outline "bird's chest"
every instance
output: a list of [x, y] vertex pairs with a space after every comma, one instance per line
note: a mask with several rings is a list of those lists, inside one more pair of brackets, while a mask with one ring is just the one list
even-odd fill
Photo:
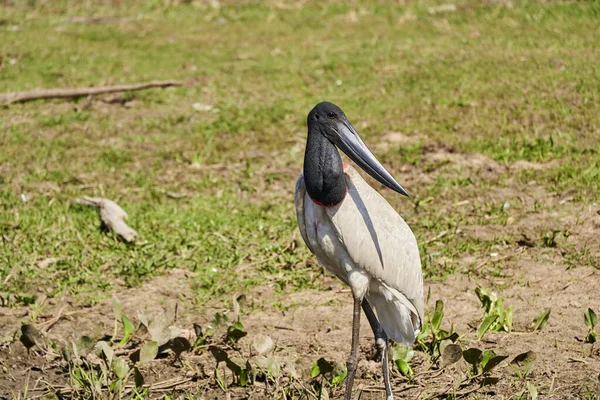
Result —
[[342, 280], [346, 281], [347, 272], [345, 266], [349, 261], [348, 253], [338, 237], [335, 229], [330, 219], [326, 214], [325, 208], [314, 203], [307, 194], [305, 201], [305, 213], [307, 237], [311, 249], [320, 263]]

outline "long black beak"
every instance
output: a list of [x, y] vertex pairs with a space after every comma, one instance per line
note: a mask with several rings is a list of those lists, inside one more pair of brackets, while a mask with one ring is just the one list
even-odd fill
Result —
[[335, 125], [339, 140], [336, 144], [342, 151], [367, 173], [381, 183], [393, 190], [405, 196], [409, 196], [405, 189], [401, 186], [381, 164], [371, 152], [362, 140], [350, 122], [346, 120]]

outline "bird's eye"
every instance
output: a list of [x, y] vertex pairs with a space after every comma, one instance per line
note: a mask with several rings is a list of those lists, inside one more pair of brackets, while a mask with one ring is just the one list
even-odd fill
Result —
[[336, 114], [334, 112], [330, 112], [326, 115], [331, 119], [332, 119], [336, 117]]
[[320, 118], [321, 117], [317, 114], [315, 114], [315, 117], [318, 121]]

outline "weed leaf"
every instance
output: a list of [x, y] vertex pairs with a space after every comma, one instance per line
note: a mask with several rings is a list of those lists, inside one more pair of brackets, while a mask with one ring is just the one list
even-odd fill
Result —
[[489, 360], [495, 356], [496, 356], [495, 352], [492, 350], [484, 350], [483, 353], [483, 357], [481, 363], [484, 368], [485, 366]]
[[117, 377], [121, 380], [125, 378], [125, 377], [129, 371], [129, 367], [125, 360], [121, 359], [115, 359], [112, 366], [113, 371]]
[[459, 345], [451, 343], [446, 346], [445, 347], [442, 352], [442, 365], [445, 366], [453, 364], [457, 362], [462, 358], [463, 354], [461, 347]]
[[99, 341], [96, 345], [96, 347], [100, 349], [100, 350], [104, 356], [107, 365], [112, 365], [114, 351], [110, 345], [105, 341]]
[[401, 359], [396, 359], [395, 364], [402, 375], [405, 376], [409, 377], [413, 375], [413, 373], [412, 369], [408, 363], [405, 360]]
[[484, 309], [487, 314], [491, 311], [492, 300], [490, 295], [487, 289], [477, 287], [475, 290], [476, 293], [481, 302]]
[[412, 359], [414, 355], [414, 351], [411, 347], [398, 344], [395, 344], [392, 349], [392, 360], [402, 359], [408, 362]]
[[506, 311], [502, 312], [501, 311], [502, 319], [502, 323], [499, 330], [503, 330], [507, 332], [511, 332], [512, 328], [513, 307], [511, 305]]
[[260, 355], [264, 354], [271, 350], [273, 346], [273, 340], [268, 336], [264, 335], [260, 335], [253, 340], [253, 347], [259, 356]]
[[122, 313], [122, 308], [121, 304], [119, 300], [116, 296], [113, 296], [112, 299], [112, 306], [115, 318], [117, 320], [121, 319]]
[[341, 373], [337, 374], [334, 376], [333, 377], [331, 383], [335, 386], [339, 384], [344, 381], [347, 376], [348, 371], [347, 370], [346, 366], [344, 364], [344, 367]]
[[497, 366], [503, 361], [509, 357], [507, 356], [499, 356], [493, 355], [486, 360], [485, 356], [484, 355], [484, 360], [482, 362], [483, 367], [483, 371], [481, 372], [485, 373], [489, 372]]
[[215, 313], [213, 320], [213, 324], [217, 327], [221, 326], [222, 325], [228, 321], [227, 316], [221, 313]]
[[533, 351], [528, 351], [528, 352], [517, 355], [511, 362], [511, 364], [522, 365], [535, 361], [536, 357], [536, 353]]
[[527, 382], [527, 390], [530, 396], [529, 395], [530, 400], [537, 400], [538, 394], [537, 387], [529, 382]]
[[119, 344], [121, 346], [125, 345], [129, 339], [132, 333], [134, 332], [135, 328], [132, 322], [123, 314], [121, 317], [122, 321], [123, 329], [124, 333], [122, 338]]
[[490, 328], [494, 322], [500, 317], [496, 314], [491, 314], [486, 317], [481, 324], [477, 330], [477, 336], [478, 340], [480, 340]]
[[517, 355], [510, 363], [511, 368], [517, 377], [522, 379], [526, 377], [530, 372], [534, 362], [536, 358], [536, 353], [532, 351], [528, 351], [528, 352]]
[[562, 233], [563, 232], [559, 230], [555, 230], [551, 232], [549, 232], [549, 231], [544, 234], [542, 238], [542, 246], [552, 248], [557, 247], [558, 244], [556, 239], [558, 235]]
[[452, 342], [453, 344], [459, 338], [459, 334], [455, 332], [453, 332], [453, 325], [450, 332], [441, 331], [437, 332], [439, 333], [439, 337], [438, 337], [440, 341], [444, 340], [448, 340]]
[[597, 317], [594, 311], [590, 308], [588, 308], [584, 313], [584, 318], [586, 326], [590, 329], [594, 329], [597, 323]]
[[145, 382], [143, 376], [137, 367], [135, 367], [134, 370], [134, 379], [135, 385], [138, 390], [142, 388]]
[[239, 382], [241, 386], [245, 386], [248, 384], [249, 380], [249, 372], [248, 370], [244, 368], [245, 369], [241, 369], [239, 373]]
[[246, 336], [247, 334], [241, 322], [237, 321], [232, 324], [232, 325], [228, 327], [227, 333], [227, 337], [231, 342], [236, 343], [242, 338]]
[[152, 361], [157, 356], [158, 352], [158, 343], [154, 341], [150, 341], [141, 348], [140, 353], [139, 360], [140, 364], [143, 364]]
[[220, 373], [218, 368], [215, 368], [215, 379], [217, 383], [223, 392], [226, 392], [226, 387], [223, 379]]
[[444, 313], [443, 309], [444, 305], [442, 300], [437, 300], [436, 302], [434, 314], [431, 323], [432, 326], [434, 331], [438, 330], [442, 320]]
[[314, 378], [320, 374], [320, 370], [319, 365], [317, 361], [315, 361], [312, 363], [311, 374], [311, 378]]
[[595, 331], [594, 330], [590, 330], [586, 337], [585, 342], [593, 344], [594, 343], [597, 341], [597, 335]]
[[466, 361], [470, 364], [474, 366], [476, 366], [483, 361], [483, 354], [481, 350], [476, 348], [470, 348], [464, 351], [463, 352], [463, 356]]
[[534, 321], [533, 331], [536, 331], [541, 329], [546, 325], [548, 321], [550, 316], [551, 310], [550, 308], [546, 308], [538, 315]]
[[122, 379], [115, 379], [109, 386], [110, 392], [115, 393], [121, 393], [123, 384]]
[[409, 364], [414, 355], [414, 350], [410, 347], [402, 345], [397, 344], [393, 346], [391, 355], [393, 360], [399, 371], [403, 376], [412, 376], [413, 372]]
[[95, 344], [93, 340], [88, 336], [82, 336], [77, 342], [76, 344], [79, 355], [83, 355], [88, 354], [89, 350], [93, 349]]

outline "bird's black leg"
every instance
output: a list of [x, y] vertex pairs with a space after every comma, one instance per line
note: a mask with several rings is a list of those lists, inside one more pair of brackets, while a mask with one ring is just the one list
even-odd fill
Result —
[[375, 357], [375, 361], [380, 362], [382, 359], [383, 351], [387, 346], [387, 336], [383, 330], [372, 309], [370, 305], [365, 298], [362, 303], [362, 307], [365, 314], [368, 320], [372, 330], [374, 334], [376, 351]]
[[346, 385], [344, 397], [344, 400], [350, 400], [352, 395], [352, 389], [357, 367], [359, 356], [358, 352], [359, 342], [360, 314], [362, 299], [354, 297], [353, 322], [351, 351], [347, 363], [347, 370], [348, 372], [346, 380]]
[[393, 400], [393, 395], [389, 375], [388, 350], [387, 352], [388, 339], [386, 334], [376, 317], [368, 301], [365, 299], [362, 303], [362, 307], [373, 331], [375, 338], [376, 353], [375, 360], [382, 362], [382, 373], [383, 375], [386, 393], [386, 400]]

